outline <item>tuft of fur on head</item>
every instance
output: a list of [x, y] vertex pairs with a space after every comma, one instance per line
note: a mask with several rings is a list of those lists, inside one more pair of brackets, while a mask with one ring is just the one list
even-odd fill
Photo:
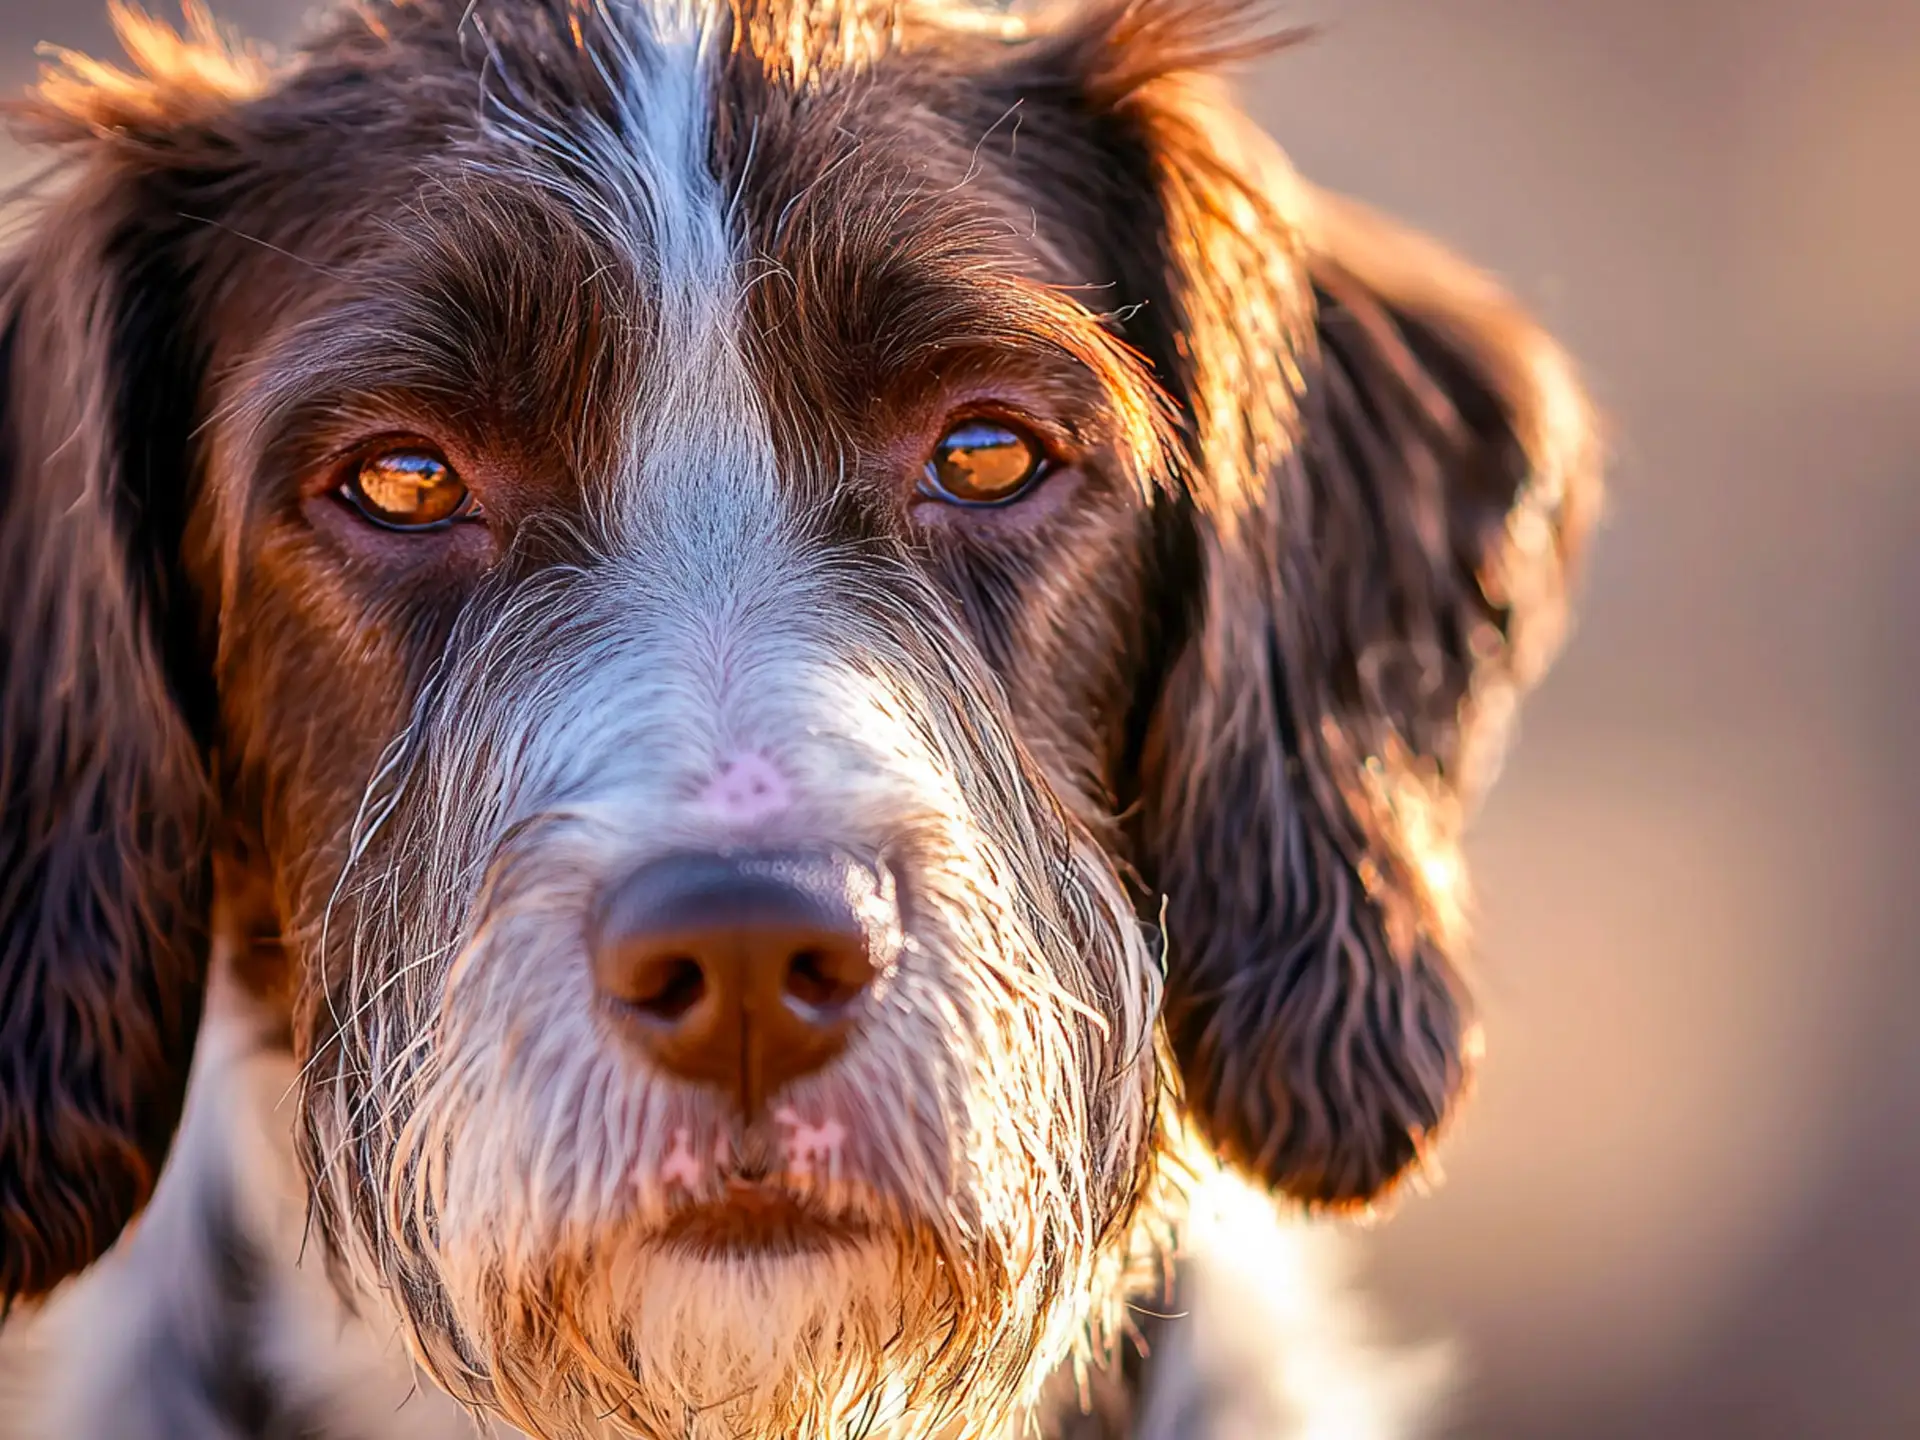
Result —
[[184, 28], [178, 30], [126, 0], [107, 0], [112, 30], [132, 68], [122, 68], [71, 50], [54, 48], [31, 97], [9, 108], [34, 141], [58, 144], [93, 138], [121, 141], [168, 132], [181, 124], [207, 120], [266, 91], [274, 73], [266, 53], [222, 31], [203, 0], [182, 0]]

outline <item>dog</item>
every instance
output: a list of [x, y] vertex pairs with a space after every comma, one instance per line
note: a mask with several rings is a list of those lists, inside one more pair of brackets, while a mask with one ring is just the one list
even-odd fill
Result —
[[[1556, 652], [1602, 484], [1596, 421], [1571, 361], [1495, 286], [1438, 246], [1300, 178], [1233, 104], [1217, 72], [1293, 38], [1218, 0], [1103, 0], [1029, 15], [874, 0], [366, 0], [329, 17], [284, 61], [230, 43], [197, 8], [182, 30], [118, 9], [126, 68], [58, 56], [14, 117], [52, 159], [0, 278], [0, 1272], [16, 1330], [70, 1318], [49, 1351], [59, 1436], [437, 1435], [480, 1423], [543, 1438], [1199, 1436], [1170, 1367], [1203, 1373], [1222, 1332], [1165, 1320], [1208, 1216], [1365, 1215], [1423, 1175], [1475, 1069], [1461, 829], [1493, 776], [1516, 704]], [[1275, 1338], [1254, 1380], [1317, 1365]]]

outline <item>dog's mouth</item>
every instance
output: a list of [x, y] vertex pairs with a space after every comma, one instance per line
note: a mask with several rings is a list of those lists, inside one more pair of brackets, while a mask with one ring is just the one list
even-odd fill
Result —
[[811, 1197], [776, 1182], [730, 1178], [718, 1196], [677, 1210], [658, 1232], [659, 1244], [710, 1256], [817, 1254], [858, 1241], [871, 1233], [871, 1226], [858, 1215], [829, 1209]]

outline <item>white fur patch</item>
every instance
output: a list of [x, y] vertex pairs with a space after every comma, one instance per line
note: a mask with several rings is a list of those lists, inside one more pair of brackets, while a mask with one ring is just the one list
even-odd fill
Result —
[[1330, 1224], [1286, 1220], [1269, 1197], [1226, 1171], [1214, 1171], [1194, 1189], [1183, 1235], [1182, 1290], [1186, 1322], [1165, 1337], [1135, 1440], [1192, 1440], [1192, 1416], [1208, 1416], [1204, 1440], [1405, 1440], [1437, 1431], [1454, 1357], [1446, 1343], [1394, 1348], [1374, 1337], [1362, 1300], [1351, 1284], [1353, 1238]]
[[[477, 1431], [472, 1419], [412, 1366], [396, 1325], [377, 1323], [378, 1305], [350, 1313], [331, 1286], [317, 1248], [307, 1245], [305, 1187], [292, 1150], [294, 1068], [288, 1055], [261, 1047], [264, 1019], [236, 989], [217, 961], [180, 1130], [148, 1210], [101, 1262], [62, 1289], [30, 1326], [9, 1322], [0, 1354], [0, 1440], [169, 1440], [186, 1433], [222, 1440], [233, 1432], [217, 1422], [204, 1388], [210, 1376], [248, 1369], [259, 1372], [277, 1403], [328, 1417], [328, 1432], [369, 1440], [471, 1440], [507, 1429]], [[257, 1255], [259, 1292], [238, 1340], [250, 1353], [226, 1351], [222, 1328], [234, 1325], [216, 1279], [225, 1261], [210, 1250], [210, 1221], [217, 1213]]]

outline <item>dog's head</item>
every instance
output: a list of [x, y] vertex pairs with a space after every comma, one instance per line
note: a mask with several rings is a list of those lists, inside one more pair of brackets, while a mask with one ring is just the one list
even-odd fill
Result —
[[1001, 1414], [1103, 1313], [1177, 1131], [1275, 1189], [1321, 1208], [1363, 1207], [1417, 1166], [1468, 1079], [1474, 1032], [1462, 975], [1460, 829], [1515, 701], [1550, 651], [1595, 487], [1589, 418], [1561, 355], [1487, 284], [1435, 249], [1299, 182], [1203, 76], [1245, 46], [1233, 15], [1189, 0], [1092, 7], [1040, 21], [847, 3], [380, 0], [345, 14], [281, 69], [123, 14], [131, 72], [70, 59], [27, 107], [66, 177], [0, 276], [0, 1288], [39, 1294], [105, 1249], [149, 1193], [179, 1111], [211, 939], [225, 930], [249, 984], [284, 1009], [304, 1078], [296, 1122], [325, 1246], [361, 1295], [391, 1303], [441, 1383], [542, 1433], [578, 1434], [597, 1416], [633, 1432], [800, 1433], [868, 1403]]

